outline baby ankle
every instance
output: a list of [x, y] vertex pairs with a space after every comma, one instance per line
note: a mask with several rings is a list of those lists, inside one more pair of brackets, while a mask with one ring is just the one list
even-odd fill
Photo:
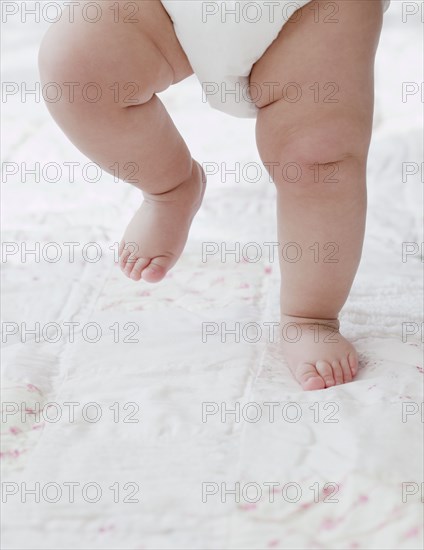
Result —
[[339, 331], [340, 327], [340, 323], [338, 318], [327, 319], [319, 318], [312, 318], [292, 315], [287, 313], [281, 312], [281, 323], [284, 324], [292, 323], [298, 325], [317, 325], [328, 328], [332, 330]]

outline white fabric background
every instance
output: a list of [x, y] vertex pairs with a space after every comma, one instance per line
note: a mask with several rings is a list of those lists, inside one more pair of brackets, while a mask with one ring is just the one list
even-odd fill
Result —
[[[258, 263], [211, 260], [202, 263], [202, 242], [246, 243], [275, 241], [275, 192], [264, 176], [259, 182], [221, 180], [221, 173], [210, 177], [205, 202], [194, 223], [186, 251], [170, 277], [158, 286], [131, 283], [120, 274], [108, 246], [118, 241], [139, 200], [138, 191], [105, 175], [98, 183], [70, 182], [65, 173], [58, 183], [3, 177], [3, 242], [33, 243], [98, 242], [104, 253], [99, 263], [82, 262], [80, 252], [74, 263], [22, 262], [17, 254], [3, 263], [3, 322], [33, 323], [96, 322], [104, 329], [99, 343], [86, 343], [79, 334], [72, 343], [64, 338], [56, 344], [9, 336], [2, 351], [3, 401], [21, 403], [99, 402], [103, 409], [102, 420], [92, 425], [76, 414], [76, 422], [22, 422], [16, 414], [2, 424], [3, 483], [99, 482], [105, 495], [96, 505], [77, 498], [75, 502], [21, 502], [20, 494], [9, 498], [3, 506], [4, 549], [132, 549], [239, 548], [414, 549], [422, 547], [420, 494], [402, 502], [401, 483], [422, 483], [422, 426], [418, 413], [402, 423], [402, 404], [422, 402], [422, 350], [420, 333], [402, 342], [402, 323], [422, 322], [421, 260], [418, 254], [402, 263], [402, 242], [421, 242], [421, 173], [402, 182], [402, 162], [422, 162], [421, 102], [419, 93], [402, 103], [402, 82], [422, 82], [420, 48], [422, 32], [419, 16], [402, 23], [402, 2], [394, 2], [386, 15], [376, 69], [376, 109], [374, 135], [369, 162], [369, 209], [367, 235], [361, 268], [341, 317], [343, 329], [361, 353], [361, 369], [354, 383], [315, 393], [302, 393], [287, 370], [275, 343], [220, 342], [219, 336], [202, 343], [201, 322], [270, 322], [278, 320], [278, 268], [264, 258]], [[193, 77], [161, 95], [197, 160], [207, 163], [259, 163], [254, 142], [254, 121], [231, 118], [204, 105], [198, 81]], [[43, 103], [13, 97], [2, 104], [4, 163], [89, 162], [65, 138], [50, 118]], [[3, 26], [3, 81], [37, 82], [36, 55], [45, 24], [9, 22]], [[232, 416], [223, 424], [215, 417], [203, 424], [201, 410], [202, 402], [233, 403], [297, 402], [303, 411], [300, 422], [235, 422]], [[298, 482], [303, 494], [298, 504], [264, 498], [256, 504], [214, 498], [201, 502], [201, 482], [233, 483]], [[109, 485], [134, 481], [140, 485], [139, 503], [113, 503]], [[113, 423], [108, 408], [112, 404], [139, 403], [139, 423]], [[109, 326], [134, 322], [140, 326], [139, 344], [114, 343]], [[339, 503], [312, 503], [311, 484], [340, 483]], [[339, 408], [338, 423], [313, 422], [308, 405], [335, 402]]]

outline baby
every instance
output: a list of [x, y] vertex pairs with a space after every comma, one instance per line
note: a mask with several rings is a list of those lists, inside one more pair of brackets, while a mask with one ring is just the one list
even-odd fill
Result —
[[[301, 261], [291, 262], [280, 253], [282, 324], [295, 328], [302, 337], [282, 340], [283, 351], [292, 372], [304, 390], [317, 390], [352, 381], [358, 370], [358, 356], [353, 346], [339, 332], [338, 315], [347, 298], [360, 260], [366, 218], [366, 164], [372, 129], [374, 60], [387, 0], [214, 1], [190, 0], [135, 0], [83, 2], [67, 7], [61, 19], [50, 27], [41, 45], [39, 61], [42, 84], [54, 82], [71, 91], [56, 103], [48, 102], [50, 113], [76, 147], [103, 168], [134, 185], [143, 191], [143, 202], [128, 226], [120, 246], [120, 268], [131, 280], [158, 283], [175, 264], [184, 250], [192, 220], [201, 205], [207, 180], [200, 164], [195, 161], [157, 94], [196, 73], [212, 106], [235, 116], [255, 117], [257, 146], [261, 159], [277, 188], [278, 243], [296, 243], [303, 252]], [[289, 178], [287, 166], [295, 170]]]

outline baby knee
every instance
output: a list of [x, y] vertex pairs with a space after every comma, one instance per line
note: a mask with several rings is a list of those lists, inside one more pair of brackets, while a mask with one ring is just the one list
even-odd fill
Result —
[[276, 184], [289, 184], [308, 185], [320, 182], [335, 183], [339, 181], [338, 177], [342, 170], [359, 168], [365, 166], [370, 136], [370, 129], [361, 121], [350, 116], [326, 118], [322, 120], [310, 120], [288, 125], [278, 119], [270, 120], [258, 116], [257, 129], [257, 143], [260, 156]]
[[53, 25], [46, 34], [41, 44], [39, 52], [39, 69], [43, 90], [55, 89], [55, 100], [51, 101], [49, 97], [44, 96], [50, 110], [54, 112], [63, 109], [70, 110], [77, 114], [81, 112], [85, 116], [93, 111], [94, 107], [107, 110], [124, 108], [147, 103], [156, 92], [167, 88], [172, 79], [172, 69], [160, 59], [161, 54], [146, 37], [139, 36], [140, 45], [137, 49], [129, 36], [124, 51], [120, 50], [122, 43], [119, 38], [119, 33], [115, 36], [111, 30], [102, 43], [99, 39], [99, 35], [84, 28], [77, 28], [73, 33], [66, 27], [57, 27]]

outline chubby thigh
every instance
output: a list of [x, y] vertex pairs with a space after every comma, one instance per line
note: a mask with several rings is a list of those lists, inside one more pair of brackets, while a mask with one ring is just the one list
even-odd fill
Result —
[[[79, 2], [66, 4], [61, 18], [49, 28], [43, 40], [40, 50], [41, 69], [50, 68], [60, 58], [68, 61], [63, 71], [71, 71], [74, 65], [79, 66], [80, 77], [86, 68], [87, 76], [103, 71], [106, 77], [136, 81], [147, 68], [158, 81], [156, 88], [162, 89], [191, 75], [193, 71], [175, 33], [173, 24], [160, 0], [134, 0], [130, 2], [118, 2], [110, 0], [104, 0], [100, 3], [95, 3], [86, 0]], [[98, 7], [94, 12], [93, 4]], [[172, 73], [171, 79], [167, 73]]]

